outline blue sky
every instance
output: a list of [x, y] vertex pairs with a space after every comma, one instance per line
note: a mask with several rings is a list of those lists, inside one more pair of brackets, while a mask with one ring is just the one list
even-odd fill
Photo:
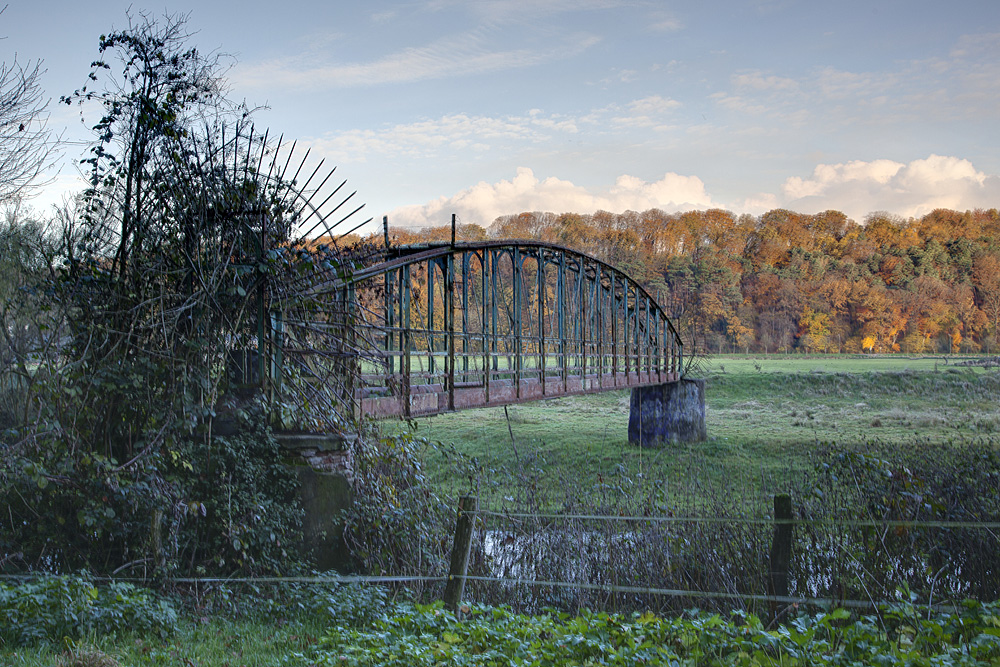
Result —
[[[10, 0], [0, 19], [0, 51], [5, 61], [44, 59], [43, 86], [53, 100], [84, 83], [101, 34], [126, 25], [126, 9], [188, 14], [193, 45], [236, 57], [227, 74], [232, 97], [267, 106], [256, 121], [332, 162], [367, 204], [364, 214], [402, 227], [445, 224], [455, 212], [462, 221], [488, 225], [496, 216], [528, 210], [581, 212], [718, 207], [754, 215], [779, 206], [810, 214], [834, 207], [859, 221], [876, 209], [912, 217], [939, 208], [1000, 207], [1000, 2], [759, 0], [693, 3], [602, 0], [417, 0], [410, 2], [165, 2], [152, 6], [104, 0], [98, 4], [41, 0]], [[57, 181], [33, 202], [43, 208], [73, 186], [81, 145], [68, 145]], [[87, 138], [77, 110], [53, 104], [49, 126], [76, 140]]]

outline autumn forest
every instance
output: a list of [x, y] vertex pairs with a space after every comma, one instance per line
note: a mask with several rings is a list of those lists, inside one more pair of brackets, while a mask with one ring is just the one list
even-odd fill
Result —
[[[699, 352], [994, 353], [1000, 346], [1000, 212], [995, 209], [960, 212], [939, 208], [922, 217], [906, 219], [883, 212], [869, 214], [861, 224], [834, 210], [810, 216], [778, 208], [759, 216], [736, 215], [719, 209], [671, 214], [655, 209], [642, 212], [578, 214], [524, 213], [497, 218], [488, 229], [467, 223], [456, 228], [459, 240], [504, 239], [536, 239], [577, 249], [610, 263], [639, 281], [664, 307]], [[395, 244], [441, 241], [450, 238], [449, 226], [418, 231], [392, 230], [391, 242]]]

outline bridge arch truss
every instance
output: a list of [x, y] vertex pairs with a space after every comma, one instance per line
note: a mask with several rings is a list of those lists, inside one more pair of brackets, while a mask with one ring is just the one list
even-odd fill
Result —
[[653, 297], [626, 275], [600, 260], [565, 247], [530, 241], [489, 241], [485, 242], [391, 247], [383, 260], [356, 271], [347, 278], [317, 288], [340, 303], [337, 327], [343, 332], [345, 353], [338, 363], [351, 380], [343, 386], [355, 416], [416, 417], [469, 408], [497, 406], [549, 398], [664, 383], [679, 379], [683, 371], [683, 344], [675, 328]]

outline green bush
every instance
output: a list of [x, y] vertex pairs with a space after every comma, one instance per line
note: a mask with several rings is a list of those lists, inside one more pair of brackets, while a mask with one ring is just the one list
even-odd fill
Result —
[[85, 575], [39, 577], [13, 585], [0, 583], [0, 643], [21, 646], [44, 642], [61, 642], [64, 638], [77, 639], [91, 632], [102, 634], [133, 632], [154, 633], [165, 635], [172, 631], [178, 619], [177, 613], [169, 601], [147, 590], [122, 582], [116, 582], [100, 588]]
[[233, 436], [189, 439], [182, 445], [181, 464], [174, 473], [183, 484], [182, 511], [174, 520], [184, 526], [178, 532], [178, 549], [174, 560], [177, 569], [184, 570], [186, 563], [197, 563], [202, 571], [278, 574], [293, 571], [302, 564], [300, 556], [302, 509], [297, 499], [297, 479], [294, 472], [283, 465], [283, 452], [261, 415], [251, 415], [245, 423], [243, 432]]
[[407, 433], [371, 442], [360, 439], [355, 451], [355, 503], [343, 513], [344, 538], [361, 570], [370, 575], [404, 575], [423, 576], [446, 569], [451, 547], [456, 506], [448, 504], [426, 477], [423, 471], [422, 457], [427, 449], [437, 445]]
[[9, 520], [0, 527], [0, 569], [38, 569], [55, 572], [86, 570], [107, 573], [119, 570], [132, 574], [256, 574], [285, 572], [298, 566], [302, 510], [295, 497], [295, 474], [284, 467], [280, 450], [263, 417], [250, 415], [237, 436], [217, 437], [195, 434], [151, 450], [143, 459], [129, 466], [95, 452], [70, 447], [57, 437], [40, 438], [17, 456], [6, 458], [5, 476], [0, 476], [0, 491], [8, 501]]
[[386, 612], [388, 607], [388, 591], [380, 586], [349, 584], [322, 584], [308, 583], [282, 586], [275, 597], [269, 599], [264, 612], [265, 616], [273, 616], [275, 612], [293, 610], [302, 615], [312, 619], [321, 619], [326, 623], [341, 625], [360, 626], [372, 624]]
[[[804, 517], [833, 520], [832, 525], [803, 525], [796, 527], [797, 546], [792, 548], [800, 591], [824, 597], [831, 595], [862, 599], [872, 596], [879, 600], [893, 599], [898, 588], [913, 592], [926, 602], [969, 597], [983, 601], [1000, 598], [1000, 571], [996, 559], [996, 538], [993, 531], [975, 524], [1000, 522], [1000, 453], [995, 440], [984, 439], [965, 443], [935, 443], [916, 440], [907, 448], [872, 440], [862, 446], [826, 446], [817, 453], [817, 473], [811, 485], [798, 494]], [[815, 582], [826, 579], [829, 589], [818, 589]], [[941, 526], [941, 522], [962, 522], [965, 526]], [[878, 525], [882, 522], [913, 522], [904, 524]]]
[[161, 560], [155, 551], [152, 527], [155, 517], [163, 517], [169, 510], [179, 488], [165, 479], [166, 465], [161, 451], [151, 452], [141, 464], [122, 469], [118, 460], [67, 446], [64, 440], [55, 434], [37, 439], [5, 458], [1, 492], [7, 502], [8, 519], [0, 528], [0, 559], [4, 553], [10, 555], [3, 569], [11, 571], [30, 569], [52, 572], [67, 572], [76, 570], [109, 571], [130, 561], [153, 571]]

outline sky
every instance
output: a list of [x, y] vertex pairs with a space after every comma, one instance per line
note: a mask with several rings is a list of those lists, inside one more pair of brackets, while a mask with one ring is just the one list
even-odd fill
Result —
[[364, 231], [374, 230], [385, 214], [393, 227], [427, 227], [458, 220], [487, 226], [499, 215], [536, 211], [581, 213], [719, 208], [756, 215], [778, 207], [810, 214], [836, 208], [861, 223], [871, 211], [918, 217], [940, 206], [959, 210], [1000, 207], [1000, 4], [997, 0], [905, 1], [726, 0], [699, 2], [600, 0], [241, 1], [74, 2], [59, 0], [10, 0], [0, 18], [0, 55], [5, 63], [43, 61], [42, 86], [51, 100], [49, 126], [68, 141], [52, 181], [31, 203], [45, 209], [80, 186], [78, 165], [90, 136], [77, 108], [54, 103], [85, 83], [102, 34], [128, 26], [127, 13], [186, 14], [191, 46], [226, 56], [230, 97], [264, 107], [254, 121], [333, 165], [366, 205], [359, 217], [375, 219]]

